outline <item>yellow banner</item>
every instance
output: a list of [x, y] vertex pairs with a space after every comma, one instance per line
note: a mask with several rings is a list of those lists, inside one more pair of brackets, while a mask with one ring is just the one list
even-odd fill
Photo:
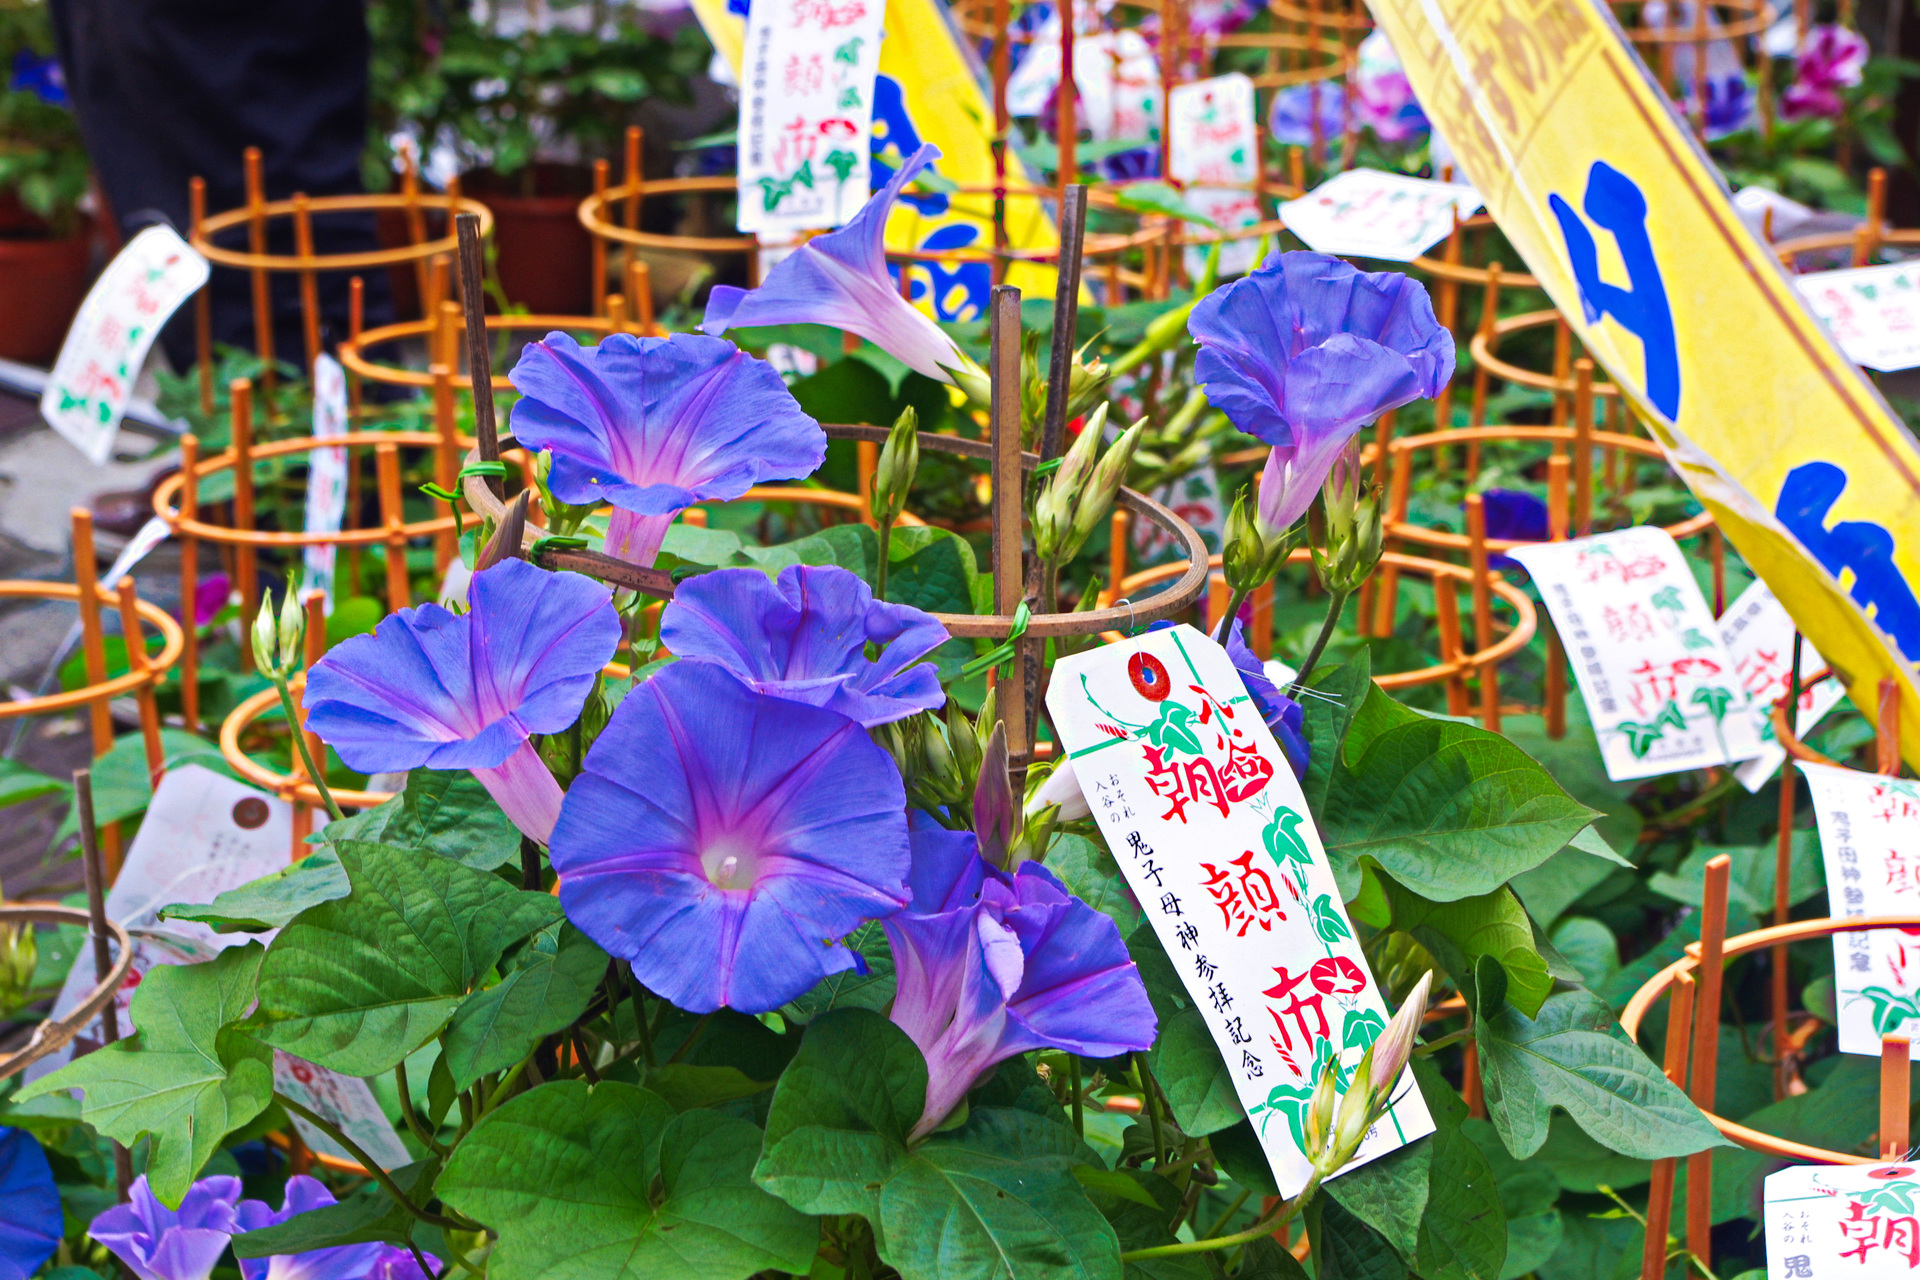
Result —
[[[994, 182], [991, 106], [940, 0], [887, 0], [880, 68], [875, 88], [872, 181], [876, 188], [890, 178], [898, 164], [924, 142], [932, 142], [943, 154], [933, 171], [963, 189], [957, 192], [914, 191], [902, 198], [888, 222], [888, 247], [895, 250], [991, 250], [993, 243], [991, 188]], [[910, 273], [915, 301], [943, 320], [985, 320], [992, 279], [990, 264], [981, 261], [913, 264]], [[740, 78], [746, 19], [729, 9], [727, 0], [692, 0], [694, 12], [716, 49]], [[1057, 242], [1053, 226], [1037, 197], [1010, 197], [1006, 213], [1009, 246], [1019, 251], [1052, 248]], [[1029, 297], [1052, 298], [1054, 270], [1016, 262], [1005, 279]], [[1008, 183], [1015, 189], [1029, 184], [1019, 159], [1008, 153]]]
[[1501, 227], [1595, 358], [1623, 388], [1681, 476], [1845, 682], [1857, 708], [1875, 717], [1881, 677], [1901, 682], [1903, 755], [1920, 762], [1920, 710], [1911, 665], [1920, 659], [1920, 607], [1909, 584], [1920, 580], [1920, 452], [1866, 378], [1847, 361], [1804, 307], [1772, 255], [1739, 220], [1722, 182], [1601, 3], [1590, 0], [1369, 0], [1424, 105]]

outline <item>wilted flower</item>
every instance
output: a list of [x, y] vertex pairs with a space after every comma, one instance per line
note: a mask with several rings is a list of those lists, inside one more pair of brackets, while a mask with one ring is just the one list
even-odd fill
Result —
[[913, 816], [912, 906], [884, 922], [896, 964], [898, 988], [890, 1016], [913, 1040], [928, 1061], [926, 1108], [912, 1135], [923, 1136], [938, 1126], [983, 1073], [1007, 1058], [1036, 1049], [1056, 1048], [1100, 1059], [1150, 1047], [1158, 1025], [1144, 986], [1112, 920], [1076, 898], [1043, 866], [1028, 861], [1011, 877], [981, 859], [971, 833], [947, 831], [918, 811]]
[[902, 297], [886, 266], [884, 237], [887, 218], [904, 188], [918, 173], [942, 155], [937, 147], [925, 143], [903, 162], [882, 190], [876, 193], [844, 228], [810, 239], [774, 266], [764, 283], [751, 292], [723, 284], [712, 288], [701, 329], [714, 336], [733, 328], [800, 323], [822, 324], [866, 338], [916, 371], [937, 380], [954, 383], [954, 371], [969, 363], [953, 340], [931, 318]]
[[774, 367], [721, 340], [692, 334], [640, 338], [616, 333], [587, 349], [562, 332], [526, 346], [509, 376], [522, 397], [512, 408], [511, 423], [518, 443], [554, 454], [549, 484], [555, 497], [570, 504], [612, 503], [606, 543], [608, 555], [650, 566], [675, 515], [697, 502], [735, 500], [760, 481], [805, 477], [825, 459], [825, 437], [816, 421], [803, 412]]
[[1310, 746], [1305, 738], [1303, 710], [1298, 702], [1288, 697], [1268, 676], [1263, 665], [1247, 644], [1241, 619], [1236, 618], [1232, 624], [1224, 647], [1263, 720], [1273, 734], [1296, 778], [1304, 779], [1311, 760]]
[[[1196, 306], [1188, 326], [1201, 347], [1194, 370], [1212, 405], [1226, 413], [1236, 428], [1274, 445], [1291, 447], [1299, 454], [1290, 488], [1317, 489], [1332, 459], [1359, 428], [1389, 409], [1438, 394], [1452, 375], [1455, 361], [1453, 336], [1436, 321], [1425, 287], [1402, 273], [1364, 273], [1335, 257], [1301, 251], [1275, 254], [1250, 275], [1219, 289]], [[1263, 477], [1263, 519], [1269, 502]], [[1292, 520], [1269, 520], [1278, 529]]]
[[771, 1011], [827, 976], [857, 966], [857, 956], [839, 943], [864, 921], [895, 912], [910, 899], [904, 789], [895, 763], [858, 723], [833, 711], [755, 692], [713, 662], [682, 661], [663, 670], [627, 695], [587, 755], [583, 770], [566, 795], [550, 850], [562, 904], [573, 922], [612, 955], [629, 960], [639, 982], [683, 1009], [705, 1013], [724, 1006], [751, 1013]]
[[[319, 1249], [293, 1255], [239, 1259], [242, 1280], [346, 1280], [367, 1276], [384, 1248], [376, 1242]], [[236, 1232], [254, 1231], [276, 1226], [299, 1214], [336, 1204], [336, 1197], [315, 1178], [297, 1174], [286, 1182], [282, 1208], [275, 1212], [264, 1201], [242, 1200], [236, 1207]]]
[[[951, 636], [933, 616], [912, 606], [876, 601], [864, 580], [839, 566], [795, 566], [782, 569], [776, 582], [755, 568], [720, 569], [683, 581], [661, 615], [660, 638], [665, 648], [680, 658], [717, 663], [760, 693], [835, 710], [870, 728], [945, 704], [935, 666], [923, 660]], [[873, 659], [866, 655], [870, 643], [880, 650]]]
[[26, 1280], [55, 1252], [65, 1231], [60, 1197], [45, 1153], [38, 1142], [22, 1129], [0, 1128], [0, 1280]]
[[304, 697], [309, 729], [333, 747], [348, 767], [368, 774], [417, 768], [470, 769], [523, 833], [545, 842], [560, 811], [561, 790], [527, 736], [561, 731], [574, 723], [598, 673], [620, 642], [621, 624], [606, 586], [578, 574], [549, 572], [515, 558], [474, 574], [469, 587], [470, 610], [458, 616], [433, 603], [406, 609], [382, 621], [372, 635], [351, 638], [328, 652], [310, 671]]
[[1845, 102], [1840, 90], [1860, 85], [1869, 51], [1866, 40], [1856, 32], [1835, 24], [1822, 24], [1811, 27], [1796, 59], [1794, 83], [1782, 93], [1780, 106], [1783, 119], [1793, 120], [1815, 117], [1837, 118], [1844, 114]]
[[109, 1209], [92, 1220], [88, 1233], [121, 1260], [139, 1280], [207, 1280], [229, 1244], [229, 1237], [239, 1230], [238, 1205], [242, 1189], [239, 1177], [211, 1176], [192, 1184], [177, 1210], [166, 1208], [151, 1191], [144, 1173], [129, 1188], [129, 1202]]

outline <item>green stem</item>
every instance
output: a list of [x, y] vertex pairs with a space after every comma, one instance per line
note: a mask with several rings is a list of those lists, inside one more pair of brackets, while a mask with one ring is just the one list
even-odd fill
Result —
[[1338, 623], [1351, 592], [1346, 590], [1335, 590], [1331, 594], [1329, 611], [1319, 633], [1298, 670], [1298, 675], [1288, 691], [1287, 697], [1294, 698], [1305, 685], [1327, 646]]
[[1427, 1057], [1468, 1038], [1472, 1033], [1472, 1028], [1469, 1027], [1450, 1033], [1418, 1047], [1413, 1051], [1416, 1056]]
[[678, 1062], [704, 1032], [713, 1015], [709, 1012], [701, 1017], [683, 1042], [668, 1059], [668, 1065]]
[[408, 1128], [420, 1142], [434, 1152], [444, 1157], [448, 1150], [429, 1132], [413, 1107], [406, 1067], [403, 1061], [395, 1067], [396, 1083], [403, 1118]]
[[299, 756], [332, 821], [344, 821], [344, 815], [327, 785], [323, 771], [317, 767], [310, 752], [297, 715], [286, 676], [276, 671], [272, 677]]
[[477, 1230], [476, 1224], [432, 1213], [414, 1204], [377, 1162], [333, 1123], [290, 1098], [277, 1092], [273, 1096], [286, 1110], [311, 1124], [344, 1149], [405, 1211], [418, 1220], [444, 1229]]
[[1167, 1158], [1163, 1128], [1156, 1090], [1143, 1055], [1137, 1051], [1133, 1054], [1137, 1075], [1145, 1096], [1154, 1144], [1156, 1169], [1165, 1163]]
[[1084, 1138], [1085, 1132], [1082, 1093], [1082, 1071], [1080, 1059], [1077, 1054], [1069, 1054], [1072, 1121], [1076, 1132]]
[[879, 554], [876, 578], [875, 599], [882, 601], [886, 599], [890, 558], [890, 544], [895, 522], [892, 518], [881, 522], [879, 529]]
[[498, 1087], [490, 1091], [484, 1104], [478, 1110], [475, 1122], [486, 1117], [502, 1102], [532, 1061], [532, 1054], [516, 1065], [502, 1081]]
[[1240, 589], [1233, 592], [1229, 599], [1227, 608], [1217, 623], [1213, 637], [1216, 643], [1224, 646], [1231, 631], [1232, 620], [1238, 613], [1241, 607], [1250, 594], [1250, 589]]
[[1299, 1195], [1283, 1203], [1275, 1213], [1243, 1231], [1229, 1235], [1127, 1251], [1121, 1253], [1121, 1261], [1125, 1263], [1154, 1258], [1218, 1251], [1237, 1247], [1271, 1234], [1285, 1226], [1294, 1212], [1305, 1205], [1318, 1188], [1322, 1176], [1316, 1170]]
[[1251, 1188], [1243, 1188], [1238, 1196], [1212, 1225], [1202, 1238], [1211, 1238], [1222, 1229], [1241, 1208], [1253, 1192]]
[[636, 982], [632, 978], [630, 968], [623, 968], [625, 961], [615, 961], [616, 969], [626, 987], [633, 1006], [633, 1014], [645, 1064], [650, 1069], [657, 1066], [652, 1036], [652, 1030], [648, 1024], [647, 1013]]

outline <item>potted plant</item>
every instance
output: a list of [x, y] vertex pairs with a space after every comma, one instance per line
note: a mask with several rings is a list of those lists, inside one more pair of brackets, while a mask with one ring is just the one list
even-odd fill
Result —
[[637, 9], [599, 4], [550, 5], [535, 14], [516, 6], [451, 10], [446, 28], [423, 31], [409, 12], [370, 15], [377, 39], [376, 60], [399, 74], [376, 77], [371, 158], [389, 158], [396, 137], [410, 134], [426, 152], [450, 147], [460, 166], [465, 193], [482, 199], [494, 211], [499, 280], [507, 299], [541, 313], [584, 314], [591, 305], [591, 242], [576, 213], [580, 200], [591, 191], [591, 159], [614, 154], [642, 99], [686, 100], [688, 76], [711, 56], [697, 25], [687, 24], [670, 33], [649, 24]]
[[88, 184], [88, 163], [77, 125], [69, 108], [44, 4], [31, 3], [0, 8], [0, 73], [7, 77], [0, 89], [0, 357], [38, 363], [50, 362], [85, 294], [91, 265], [91, 221], [79, 208]]

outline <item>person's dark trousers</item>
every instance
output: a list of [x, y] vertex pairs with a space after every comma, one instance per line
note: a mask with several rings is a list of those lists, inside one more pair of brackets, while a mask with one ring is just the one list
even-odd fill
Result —
[[[50, 0], [59, 54], [77, 118], [105, 195], [125, 236], [163, 217], [184, 235], [188, 232], [190, 178], [204, 177], [210, 214], [233, 208], [244, 202], [244, 150], [260, 147], [268, 199], [363, 191], [359, 165], [368, 125], [369, 39], [363, 0]], [[252, 350], [256, 341], [248, 273], [215, 267], [211, 280], [214, 341]], [[276, 353], [297, 369], [305, 363], [297, 277], [274, 278], [273, 305]], [[319, 253], [359, 252], [377, 248], [376, 224], [370, 213], [315, 217], [314, 238]], [[321, 275], [320, 296], [328, 345], [347, 332], [348, 275]], [[176, 369], [193, 360], [193, 306], [188, 305], [163, 334]], [[392, 317], [385, 272], [364, 272], [369, 327]], [[289, 254], [293, 247], [291, 219], [274, 220], [270, 250]], [[245, 249], [245, 230], [220, 237], [221, 245]]]

